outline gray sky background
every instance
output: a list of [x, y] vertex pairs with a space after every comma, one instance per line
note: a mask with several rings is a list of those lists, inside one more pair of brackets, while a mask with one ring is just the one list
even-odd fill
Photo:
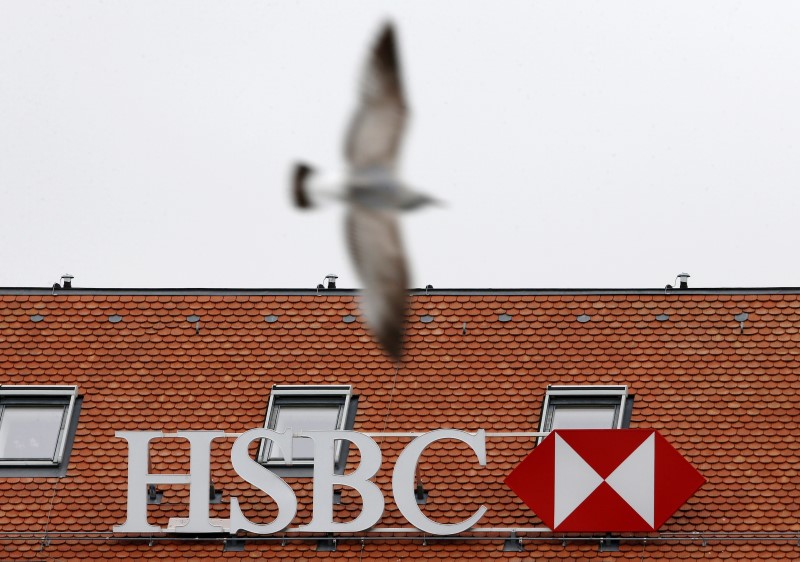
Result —
[[300, 214], [289, 205], [287, 177], [298, 157], [334, 170], [341, 167], [341, 141], [356, 100], [357, 81], [367, 50], [382, 20], [396, 21], [412, 116], [401, 165], [405, 179], [447, 202], [447, 207], [404, 216], [402, 223], [415, 287], [662, 287], [683, 270], [691, 273], [690, 286], [800, 286], [797, 212], [800, 181], [800, 3], [789, 1], [429, 1], [421, 2], [329, 1], [63, 1], [5, 0], [0, 3], [0, 286], [49, 286], [68, 271], [80, 287], [314, 287], [328, 272], [339, 274], [339, 287], [359, 287], [345, 250], [341, 207]]

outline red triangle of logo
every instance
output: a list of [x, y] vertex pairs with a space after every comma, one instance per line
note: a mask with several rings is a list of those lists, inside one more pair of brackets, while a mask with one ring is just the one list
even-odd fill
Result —
[[655, 430], [627, 429], [610, 429], [606, 430], [555, 430], [554, 433], [558, 433], [603, 479], [607, 478], [616, 468], [652, 434]]
[[555, 439], [546, 438], [506, 477], [505, 482], [540, 518], [551, 529], [553, 525], [555, 467], [554, 459]]
[[565, 519], [554, 531], [563, 532], [629, 532], [652, 531], [652, 527], [617, 494], [607, 483], [603, 482], [600, 486]]
[[688, 461], [659, 434], [657, 434], [655, 444], [654, 526], [657, 529], [679, 509], [697, 490], [706, 480]]

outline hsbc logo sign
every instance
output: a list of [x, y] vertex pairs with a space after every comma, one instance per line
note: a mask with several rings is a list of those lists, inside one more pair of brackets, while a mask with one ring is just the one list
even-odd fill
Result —
[[645, 532], [657, 530], [706, 480], [655, 430], [555, 430], [506, 477], [506, 483], [554, 532]]
[[[170, 531], [177, 533], [202, 533], [247, 531], [258, 534], [271, 534], [286, 530], [297, 514], [298, 501], [290, 485], [251, 457], [250, 444], [266, 438], [282, 449], [285, 459], [292, 459], [293, 437], [313, 439], [314, 450], [312, 519], [308, 523], [291, 530], [299, 532], [358, 532], [372, 529], [382, 517], [385, 504], [384, 494], [373, 481], [383, 462], [380, 446], [368, 435], [351, 431], [276, 432], [268, 429], [254, 429], [238, 435], [215, 431], [182, 431], [168, 436], [158, 431], [119, 431], [115, 435], [128, 441], [128, 502], [126, 523], [114, 527], [114, 532], [131, 533], [165, 532], [148, 521], [145, 487], [157, 484], [185, 484], [189, 486], [189, 514]], [[706, 481], [656, 430], [555, 430], [507, 476], [505, 483], [555, 532], [652, 531], [658, 528]], [[517, 434], [490, 434], [480, 429], [474, 434], [453, 430], [437, 430], [414, 436], [396, 460], [392, 475], [392, 496], [395, 505], [408, 522], [421, 531], [435, 535], [452, 535], [472, 530], [489, 509], [482, 505], [464, 521], [443, 523], [428, 518], [419, 508], [413, 495], [418, 461], [427, 448], [441, 440], [460, 440], [475, 453], [474, 463], [486, 465], [486, 437], [511, 437]], [[209, 516], [210, 453], [212, 440], [236, 437], [231, 450], [231, 466], [238, 476], [273, 499], [279, 512], [271, 523], [257, 523], [247, 519], [234, 495], [230, 500], [230, 519], [214, 521]], [[152, 474], [149, 470], [149, 444], [155, 438], [187, 439], [190, 445], [190, 472], [181, 474]], [[351, 521], [336, 521], [332, 510], [334, 485], [352, 488], [362, 497], [362, 511]], [[337, 441], [347, 440], [360, 450], [359, 466], [346, 474], [336, 474], [333, 461]]]

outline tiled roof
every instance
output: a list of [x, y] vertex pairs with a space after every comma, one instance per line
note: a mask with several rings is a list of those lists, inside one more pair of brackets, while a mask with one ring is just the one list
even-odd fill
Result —
[[[73, 291], [0, 290], [0, 384], [78, 384], [84, 403], [66, 477], [0, 477], [0, 559], [27, 560], [115, 559], [212, 560], [227, 558], [433, 559], [646, 560], [796, 560], [800, 558], [798, 409], [800, 360], [800, 291], [608, 291], [604, 292], [414, 291], [404, 363], [396, 369], [373, 342], [358, 316], [357, 295], [346, 291], [297, 292]], [[274, 384], [351, 384], [359, 397], [355, 431], [423, 432], [441, 428], [503, 432], [537, 431], [547, 384], [626, 384], [635, 398], [630, 427], [656, 429], [709, 480], [657, 533], [627, 537], [616, 552], [599, 552], [597, 537], [522, 533], [525, 552], [502, 552], [503, 534], [421, 539], [421, 531], [404, 537], [360, 533], [357, 540], [339, 539], [336, 552], [315, 552], [315, 540], [248, 537], [244, 552], [224, 552], [217, 537], [188, 540], [166, 534], [141, 538], [110, 533], [125, 520], [127, 485], [127, 443], [114, 435], [119, 430], [222, 430], [232, 433], [263, 426], [269, 391]], [[468, 518], [482, 503], [489, 509], [480, 526], [486, 528], [542, 527], [542, 523], [502, 481], [533, 447], [531, 438], [492, 438], [487, 441], [487, 466], [480, 467], [465, 444], [444, 443], [422, 457], [420, 477], [430, 495], [422, 512], [443, 524]], [[214, 442], [211, 475], [224, 503], [211, 505], [211, 517], [227, 518], [230, 495], [238, 496], [243, 512], [255, 521], [268, 522], [274, 515], [274, 503], [233, 473], [228, 453], [232, 440]], [[388, 497], [381, 528], [409, 527], [391, 499], [391, 469], [407, 438], [379, 439], [385, 462], [375, 481]], [[163, 486], [163, 503], [149, 507], [149, 522], [166, 528], [169, 519], [189, 514], [186, 486]], [[153, 472], [188, 472], [187, 448], [173, 440], [154, 446]], [[310, 485], [301, 478], [290, 481], [298, 496], [298, 516], [292, 527], [309, 521]], [[359, 496], [346, 488], [335, 515], [347, 521], [360, 513]], [[748, 312], [743, 326], [733, 316]]]

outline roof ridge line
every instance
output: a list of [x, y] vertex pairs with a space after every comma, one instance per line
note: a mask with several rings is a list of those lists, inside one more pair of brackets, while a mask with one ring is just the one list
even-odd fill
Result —
[[[674, 288], [670, 289], [660, 288], [409, 288], [409, 294], [414, 295], [541, 295], [604, 295], [608, 294], [627, 295], [683, 295], [738, 294], [800, 294], [800, 287], [720, 287], [718, 288]], [[54, 289], [50, 287], [0, 287], [0, 295], [197, 295], [255, 295], [297, 295], [301, 296], [318, 295], [349, 295], [361, 293], [362, 289], [356, 288], [317, 289], [313, 288], [85, 288]]]

